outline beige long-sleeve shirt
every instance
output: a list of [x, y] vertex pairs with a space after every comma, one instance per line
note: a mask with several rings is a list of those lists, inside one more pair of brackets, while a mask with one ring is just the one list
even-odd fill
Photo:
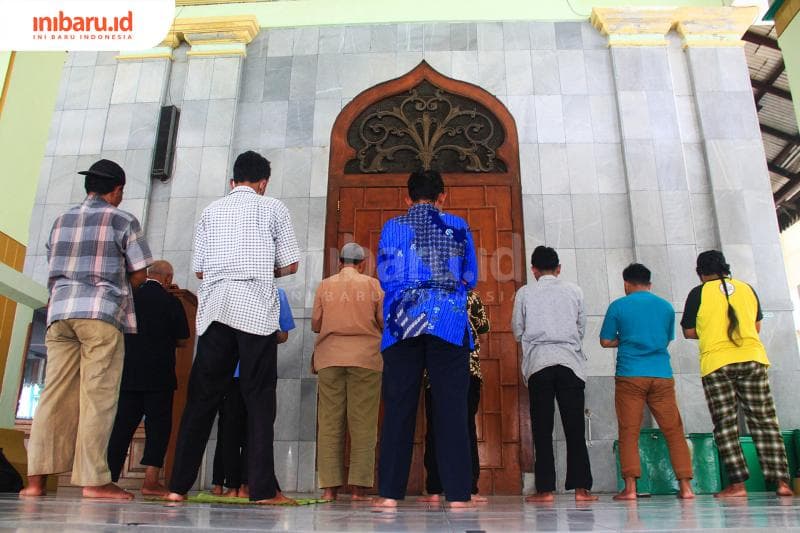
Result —
[[312, 330], [318, 334], [315, 346], [313, 365], [316, 371], [327, 367], [338, 366], [353, 366], [382, 371], [383, 365], [380, 349], [383, 326], [382, 306], [383, 302], [383, 293], [377, 279], [361, 274], [353, 267], [344, 267], [339, 273], [323, 280], [317, 289], [313, 308], [311, 324]]

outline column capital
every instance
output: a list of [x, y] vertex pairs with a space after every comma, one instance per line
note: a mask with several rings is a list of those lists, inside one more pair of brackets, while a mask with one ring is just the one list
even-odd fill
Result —
[[666, 33], [674, 28], [681, 35], [685, 47], [696, 46], [742, 46], [741, 37], [758, 16], [758, 8], [754, 6], [747, 7], [671, 7], [667, 8], [649, 7], [625, 7], [593, 8], [590, 21], [604, 35], [608, 36], [609, 46], [666, 46]]
[[593, 8], [590, 19], [593, 26], [604, 35], [608, 36], [609, 46], [666, 46], [667, 42], [665, 37], [674, 24], [677, 8], [642, 7], [604, 7], [602, 8]]
[[746, 7], [689, 7], [679, 8], [676, 23], [676, 30], [682, 38], [684, 47], [706, 47], [743, 46], [742, 36], [757, 18], [759, 9], [755, 5]]
[[192, 46], [187, 55], [245, 55], [247, 45], [257, 36], [260, 30], [260, 26], [255, 15], [244, 15], [240, 16], [228, 16], [189, 18], [175, 19], [161, 46], [177, 47], [182, 41]]

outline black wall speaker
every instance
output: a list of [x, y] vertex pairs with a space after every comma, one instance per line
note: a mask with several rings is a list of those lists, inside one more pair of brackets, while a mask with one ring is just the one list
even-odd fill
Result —
[[161, 108], [156, 140], [151, 170], [151, 178], [156, 178], [165, 181], [171, 177], [180, 112], [176, 106], [170, 105]]

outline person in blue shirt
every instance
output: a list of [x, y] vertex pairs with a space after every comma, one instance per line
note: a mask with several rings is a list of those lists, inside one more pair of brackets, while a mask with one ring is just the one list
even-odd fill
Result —
[[[230, 388], [223, 401], [220, 416], [221, 421], [216, 453], [221, 453], [224, 486], [228, 489], [221, 494], [227, 497], [249, 498], [247, 463], [247, 419], [248, 415], [239, 380], [240, 366], [237, 365]], [[282, 344], [288, 340], [289, 332], [296, 327], [287, 295], [282, 288], [277, 288], [280, 306], [279, 321], [279, 330], [277, 334], [277, 343]]]
[[668, 345], [674, 339], [675, 311], [669, 302], [651, 293], [651, 272], [643, 265], [634, 262], [622, 271], [626, 296], [612, 302], [607, 311], [600, 333], [600, 344], [607, 348], [617, 347], [615, 402], [618, 420], [621, 473], [625, 483], [624, 489], [613, 498], [617, 500], [633, 500], [637, 498], [636, 479], [641, 476], [638, 442], [645, 404], [649, 408], [665, 437], [674, 471], [679, 483], [679, 498], [694, 498], [691, 486], [692, 472], [691, 456], [685, 439], [683, 425], [676, 399]]
[[472, 234], [466, 220], [440, 211], [446, 199], [443, 180], [439, 172], [427, 170], [412, 173], [408, 180], [407, 214], [388, 220], [382, 229], [377, 258], [377, 275], [384, 292], [384, 329], [381, 348], [384, 364], [382, 387], [384, 406], [384, 415], [380, 441], [379, 496], [374, 505], [381, 507], [395, 507], [405, 496], [411, 460], [416, 415], [423, 371], [427, 369], [432, 392], [437, 461], [445, 496], [451, 507], [471, 507], [471, 460], [467, 418], [467, 399], [470, 380], [469, 355], [474, 345], [468, 322], [467, 293], [476, 285], [477, 263]]

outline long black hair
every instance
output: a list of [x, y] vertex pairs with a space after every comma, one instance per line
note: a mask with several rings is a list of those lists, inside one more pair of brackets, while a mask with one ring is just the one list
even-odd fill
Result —
[[725, 295], [727, 302], [727, 314], [729, 321], [727, 332], [728, 339], [737, 346], [740, 346], [740, 339], [735, 338], [735, 334], [739, 327], [739, 321], [735, 310], [730, 302], [727, 284], [725, 278], [730, 276], [730, 266], [726, 262], [724, 255], [720, 251], [714, 250], [707, 250], [698, 255], [697, 260], [696, 272], [700, 275], [710, 276], [716, 275], [721, 283], [721, 288]]

